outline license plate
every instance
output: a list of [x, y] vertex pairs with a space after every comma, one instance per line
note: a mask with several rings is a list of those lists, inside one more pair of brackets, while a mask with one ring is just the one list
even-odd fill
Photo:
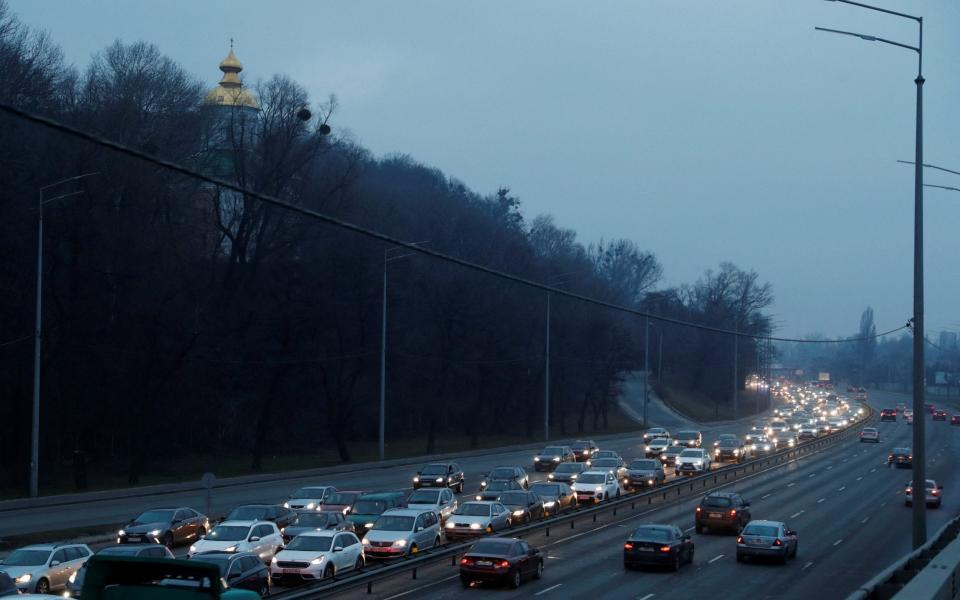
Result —
[[722, 517], [722, 513], [709, 513], [709, 517], [712, 518], [720, 518]]
[[645, 547], [641, 547], [636, 550], [643, 552], [653, 552], [654, 550], [653, 548]]
[[141, 536], [128, 536], [127, 539], [130, 542], [139, 542], [143, 539], [142, 538]]
[[479, 566], [492, 566], [493, 563], [490, 561], [477, 561], [476, 565], [477, 564]]
[[284, 569], [283, 572], [285, 574], [295, 575], [299, 574], [299, 571], [295, 569]]

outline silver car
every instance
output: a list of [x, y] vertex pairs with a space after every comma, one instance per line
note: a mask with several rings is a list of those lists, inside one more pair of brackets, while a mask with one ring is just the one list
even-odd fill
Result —
[[298, 511], [303, 511], [322, 510], [323, 503], [333, 494], [338, 490], [332, 486], [307, 486], [299, 489], [292, 493], [287, 501], [282, 505], [286, 508]]
[[511, 513], [503, 504], [497, 501], [472, 501], [464, 503], [453, 513], [444, 526], [445, 536], [449, 539], [461, 537], [474, 537], [504, 529], [511, 525]]
[[433, 510], [389, 509], [377, 518], [372, 528], [367, 532], [362, 541], [365, 557], [370, 558], [390, 558], [408, 556], [416, 554], [421, 550], [439, 546], [441, 528], [438, 514]]
[[13, 579], [16, 586], [21, 593], [31, 593], [44, 594], [65, 589], [69, 579], [88, 559], [93, 553], [87, 545], [62, 543], [60, 544], [37, 544], [15, 550], [0, 563], [0, 569]]
[[413, 491], [407, 499], [407, 508], [417, 510], [432, 510], [438, 514], [442, 523], [445, 522], [458, 506], [458, 502], [453, 493], [449, 488], [439, 488], [425, 489], [421, 488]]
[[672, 444], [671, 440], [668, 438], [653, 438], [645, 447], [645, 454], [648, 458], [657, 456]]
[[797, 533], [789, 529], [786, 524], [782, 522], [758, 520], [752, 520], [743, 529], [737, 539], [736, 559], [739, 563], [748, 557], [767, 557], [774, 558], [785, 564], [789, 558], [795, 558], [797, 554], [798, 540]]

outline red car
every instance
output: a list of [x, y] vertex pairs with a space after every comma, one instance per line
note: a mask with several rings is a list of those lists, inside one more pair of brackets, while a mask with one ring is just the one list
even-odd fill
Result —
[[942, 410], [935, 410], [933, 413], [933, 420], [947, 421], [946, 420], [947, 415], [946, 411]]
[[531, 546], [525, 540], [495, 537], [481, 540], [474, 544], [460, 561], [459, 576], [464, 587], [469, 587], [473, 581], [508, 583], [512, 588], [519, 588], [522, 579], [529, 577], [539, 580], [542, 576], [544, 560], [539, 550]]
[[953, 425], [960, 425], [960, 415], [955, 415], [951, 416], [950, 424]]
[[880, 417], [880, 421], [897, 421], [897, 413], [896, 409], [885, 408], [881, 410]]

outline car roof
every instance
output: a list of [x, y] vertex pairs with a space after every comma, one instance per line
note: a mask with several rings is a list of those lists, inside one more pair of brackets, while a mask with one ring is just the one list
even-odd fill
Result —
[[239, 526], [250, 527], [257, 524], [272, 524], [268, 521], [252, 520], [226, 520], [218, 524], [218, 526]]
[[778, 527], [786, 525], [782, 522], [767, 520], [752, 520], [746, 525], [748, 526], [752, 525], [769, 526], [773, 526]]
[[460, 506], [461, 508], [468, 504], [476, 504], [489, 506], [500, 502], [496, 501], [479, 501], [475, 500], [473, 501], [469, 501], [461, 503]]
[[339, 533], [351, 533], [349, 532], [343, 532], [327, 530], [311, 530], [298, 534], [298, 536], [317, 537], [332, 537]]
[[379, 492], [363, 493], [360, 499], [367, 500], [372, 500], [393, 498], [397, 496], [403, 496], [405, 493], [397, 491], [398, 492]]
[[729, 498], [737, 494], [734, 492], [714, 491], [716, 492], [711, 492], [706, 495], [704, 499], [712, 497], [720, 497]]
[[403, 516], [416, 517], [422, 514], [430, 512], [434, 512], [433, 510], [425, 509], [393, 508], [395, 509], [390, 509], [381, 514], [384, 516]]
[[594, 469], [590, 469], [582, 473], [583, 475], [592, 474], [602, 475], [606, 476], [606, 475], [610, 474], [610, 472], [605, 470]]

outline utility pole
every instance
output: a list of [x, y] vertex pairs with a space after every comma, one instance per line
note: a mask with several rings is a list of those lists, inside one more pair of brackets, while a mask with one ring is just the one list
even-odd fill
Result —
[[648, 380], [649, 374], [649, 316], [645, 316], [644, 339], [644, 396], [643, 413], [644, 427], [648, 427], [649, 384]]
[[380, 373], [380, 385], [379, 428], [379, 461], [385, 460], [385, 410], [386, 370], [387, 316], [387, 260], [385, 256], [383, 264], [382, 299], [382, 317], [381, 340]]
[[736, 419], [738, 415], [738, 345], [738, 338], [739, 338], [737, 325], [735, 325], [733, 358], [733, 407], [734, 419]]
[[548, 291], [546, 295], [546, 323], [545, 346], [545, 387], [544, 391], [545, 395], [544, 430], [545, 441], [549, 441], [550, 437], [549, 430], [550, 406], [550, 345], [551, 323], [551, 293]]

